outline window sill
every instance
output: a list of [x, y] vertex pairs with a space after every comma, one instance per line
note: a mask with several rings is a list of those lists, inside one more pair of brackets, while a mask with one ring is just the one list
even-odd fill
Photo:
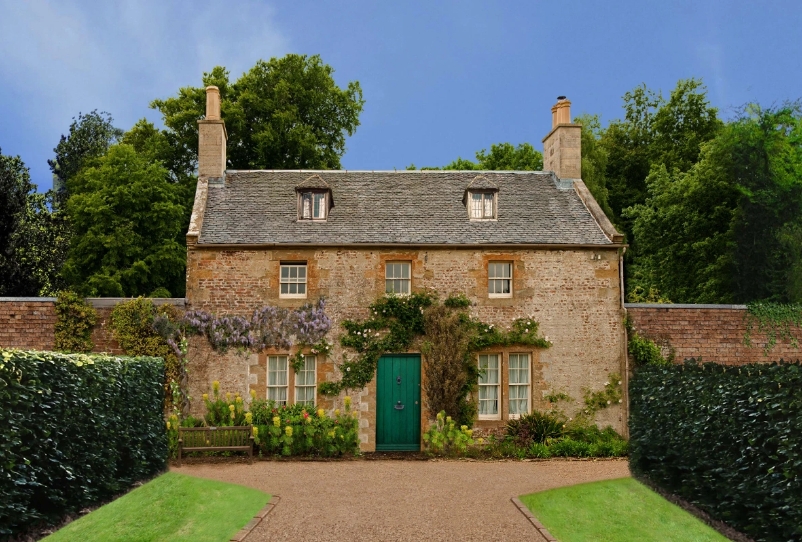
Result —
[[470, 223], [471, 222], [497, 222], [499, 218], [469, 218]]
[[483, 416], [479, 415], [476, 420], [483, 421], [501, 421], [501, 417], [500, 415], [488, 416]]
[[513, 294], [488, 294], [488, 297], [491, 298], [508, 298], [508, 299], [513, 297]]
[[282, 299], [307, 299], [307, 295], [305, 294], [279, 294], [279, 298]]

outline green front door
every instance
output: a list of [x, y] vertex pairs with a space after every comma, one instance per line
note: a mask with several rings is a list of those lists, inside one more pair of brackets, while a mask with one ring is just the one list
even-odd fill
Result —
[[420, 451], [420, 356], [416, 354], [390, 354], [381, 357], [378, 364], [377, 381], [377, 406], [376, 451]]

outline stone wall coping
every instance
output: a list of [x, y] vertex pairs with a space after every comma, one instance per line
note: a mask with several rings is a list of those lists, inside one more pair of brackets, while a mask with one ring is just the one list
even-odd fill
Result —
[[[136, 298], [85, 298], [94, 308], [108, 308], [113, 307], [122, 302], [129, 301]], [[58, 299], [55, 297], [0, 297], [0, 303], [31, 302], [54, 303]], [[186, 305], [186, 298], [149, 298], [157, 305], [163, 305], [168, 304], [181, 307]]]
[[748, 305], [726, 304], [677, 304], [641, 303], [625, 303], [624, 306], [627, 309], [639, 309], [637, 308], [652, 309], [658, 308], [661, 309], [711, 309], [734, 310], [746, 310]]

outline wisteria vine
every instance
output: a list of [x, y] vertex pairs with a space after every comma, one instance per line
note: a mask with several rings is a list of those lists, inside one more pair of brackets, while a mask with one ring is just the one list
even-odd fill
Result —
[[231, 348], [258, 352], [270, 347], [288, 349], [295, 345], [313, 347], [316, 352], [329, 353], [331, 346], [324, 338], [331, 328], [331, 319], [325, 314], [325, 300], [321, 298], [315, 303], [308, 303], [295, 310], [271, 306], [267, 306], [255, 310], [250, 318], [239, 316], [226, 316], [218, 317], [206, 311], [194, 309], [186, 312], [178, 322], [173, 323], [167, 317], [159, 316], [154, 324], [178, 356], [182, 356], [181, 341], [186, 335], [200, 335], [205, 336], [215, 351], [224, 352]]

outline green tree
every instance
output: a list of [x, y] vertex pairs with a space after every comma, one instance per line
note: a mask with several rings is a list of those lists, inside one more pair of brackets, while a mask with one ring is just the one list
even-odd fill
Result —
[[175, 159], [182, 164], [195, 164], [197, 160], [198, 120], [205, 116], [205, 86], [215, 85], [220, 89], [222, 114], [228, 134], [227, 151], [228, 167], [235, 169], [340, 169], [340, 159], [345, 150], [345, 137], [355, 132], [364, 103], [359, 82], [350, 81], [345, 89], [338, 88], [332, 76], [334, 70], [317, 56], [289, 54], [281, 58], [260, 61], [232, 84], [229, 80], [229, 71], [219, 66], [203, 75], [203, 87], [185, 87], [180, 89], [178, 95], [164, 100], [154, 100], [151, 105], [162, 113], [170, 142], [175, 148]]
[[585, 114], [575, 118], [573, 122], [582, 125], [581, 136], [581, 178], [604, 212], [612, 221], [616, 218], [609, 204], [609, 193], [606, 174], [608, 159], [608, 150], [599, 143], [604, 132], [602, 128], [598, 115], [591, 115]]
[[[443, 167], [423, 167], [422, 170], [463, 170], [490, 171], [497, 170], [520, 171], [541, 171], [543, 167], [542, 154], [529, 143], [521, 143], [516, 147], [509, 143], [492, 144], [489, 153], [485, 148], [475, 153], [476, 162], [460, 157]], [[406, 169], [411, 170], [416, 169], [413, 163]]]
[[687, 173], [675, 168], [670, 172], [664, 163], [654, 168], [647, 179], [648, 197], [645, 202], [625, 210], [624, 217], [632, 221], [638, 256], [633, 263], [629, 287], [648, 291], [652, 286], [675, 302], [746, 302], [762, 300], [799, 302], [802, 291], [802, 142], [802, 108], [797, 104], [765, 109], [753, 105], [744, 109], [738, 117], [719, 129], [716, 138], [702, 145], [700, 158]]
[[35, 295], [36, 286], [25, 273], [20, 263], [17, 253], [20, 236], [20, 229], [24, 222], [28, 213], [29, 197], [37, 188], [31, 181], [28, 169], [19, 156], [12, 157], [3, 155], [0, 151], [0, 296], [16, 296]]
[[[623, 210], [646, 201], [648, 190], [646, 180], [652, 168], [664, 165], [669, 172], [677, 169], [682, 172], [688, 171], [697, 161], [702, 144], [714, 138], [723, 124], [717, 117], [717, 109], [709, 105], [706, 87], [697, 79], [679, 80], [667, 101], [661, 95], [642, 85], [624, 95], [625, 120], [613, 121], [601, 135], [600, 144], [607, 152], [607, 162], [606, 175], [610, 207], [616, 217], [622, 217]], [[627, 219], [622, 219], [620, 223], [632, 242], [632, 229]]]
[[59, 196], [56, 201], [63, 201], [68, 179], [76, 175], [89, 160], [102, 156], [115, 143], [122, 137], [123, 131], [113, 125], [113, 117], [108, 113], [94, 110], [87, 114], [79, 113], [71, 124], [67, 135], [62, 135], [58, 144], [54, 149], [55, 157], [48, 162], [54, 177], [53, 186]]
[[178, 240], [186, 228], [184, 221], [185, 212], [176, 185], [171, 182], [168, 170], [145, 153], [138, 153], [132, 145], [120, 143], [111, 147], [106, 154], [68, 180], [69, 199], [67, 205], [75, 233], [64, 269], [64, 275], [77, 291], [85, 295], [116, 296], [130, 296], [147, 295], [158, 288], [166, 288], [172, 295], [183, 296], [185, 288], [185, 249]]

